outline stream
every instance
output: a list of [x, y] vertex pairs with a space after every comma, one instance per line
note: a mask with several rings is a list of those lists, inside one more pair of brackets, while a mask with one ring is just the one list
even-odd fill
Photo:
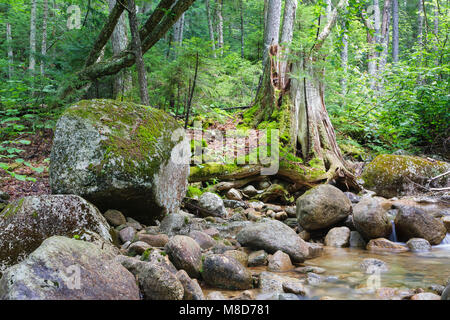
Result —
[[[319, 299], [325, 297], [329, 299], [344, 300], [364, 300], [398, 298], [403, 294], [398, 292], [421, 288], [428, 292], [431, 285], [444, 285], [446, 280], [450, 278], [450, 234], [447, 235], [443, 243], [437, 246], [433, 246], [431, 251], [425, 252], [404, 252], [400, 253], [382, 252], [372, 252], [367, 250], [354, 248], [342, 248], [324, 247], [323, 253], [320, 257], [306, 261], [300, 266], [311, 266], [323, 268], [327, 271], [320, 275], [325, 279], [318, 285], [305, 285], [308, 292], [305, 297], [297, 296], [301, 299]], [[370, 281], [371, 275], [364, 274], [359, 268], [360, 263], [367, 258], [375, 258], [384, 261], [389, 267], [388, 271], [379, 275], [379, 282]], [[291, 271], [276, 274], [304, 280], [306, 275]], [[241, 291], [233, 291], [219, 290], [226, 298], [233, 298], [239, 295]], [[257, 289], [252, 290], [252, 292], [257, 299], [269, 298], [272, 294], [262, 293]], [[266, 271], [266, 267], [248, 268], [255, 273]], [[212, 291], [219, 291], [216, 289], [203, 288], [205, 295]], [[368, 283], [375, 283], [375, 290], [368, 287]], [[376, 288], [383, 288], [377, 292]]]

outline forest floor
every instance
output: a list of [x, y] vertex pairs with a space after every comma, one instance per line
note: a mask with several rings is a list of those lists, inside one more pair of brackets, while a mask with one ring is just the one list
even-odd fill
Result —
[[23, 146], [20, 148], [24, 151], [20, 153], [20, 157], [31, 164], [34, 167], [43, 167], [46, 169], [41, 173], [37, 173], [27, 166], [18, 163], [10, 164], [11, 171], [17, 174], [36, 179], [36, 182], [32, 181], [21, 181], [14, 178], [4, 171], [0, 171], [0, 190], [10, 195], [12, 200], [14, 200], [26, 196], [46, 194], [50, 194], [49, 177], [49, 172], [48, 167], [53, 137], [53, 130], [46, 130], [31, 134], [24, 134], [18, 138], [28, 140], [32, 143]]

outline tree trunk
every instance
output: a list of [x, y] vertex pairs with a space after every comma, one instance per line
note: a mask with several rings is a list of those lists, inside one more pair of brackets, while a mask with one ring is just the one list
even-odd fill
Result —
[[342, 39], [342, 43], [341, 60], [341, 67], [343, 71], [343, 76], [341, 80], [341, 92], [344, 97], [347, 93], [347, 85], [348, 57], [348, 37], [347, 30], [344, 30], [344, 34]]
[[43, 16], [42, 35], [42, 39], [41, 52], [42, 58], [40, 68], [41, 76], [45, 76], [45, 64], [44, 60], [47, 53], [47, 30], [48, 10], [48, 0], [43, 0]]
[[390, 0], [385, 0], [383, 11], [382, 19], [381, 34], [381, 43], [383, 47], [383, 52], [382, 50], [380, 61], [379, 72], [384, 72], [385, 66], [386, 66], [389, 48], [390, 34], [390, 25], [392, 6], [392, 1]]
[[148, 87], [146, 71], [145, 66], [142, 55], [142, 49], [141, 40], [139, 34], [138, 23], [136, 15], [136, 8], [134, 0], [128, 0], [129, 10], [129, 22], [131, 31], [132, 41], [132, 48], [136, 58], [136, 68], [137, 68], [140, 91], [141, 104], [145, 105], [149, 105]]
[[29, 70], [30, 70], [33, 75], [35, 71], [36, 60], [35, 62], [36, 46], [36, 0], [32, 0], [31, 2], [30, 31], [30, 51], [29, 66]]
[[213, 55], [215, 59], [216, 57], [216, 49], [214, 33], [211, 15], [210, 2], [209, 0], [206, 0], [206, 9], [208, 24], [209, 33], [210, 39], [212, 45]]
[[[113, 55], [119, 55], [122, 51], [126, 49], [128, 44], [128, 34], [127, 30], [126, 17], [124, 13], [122, 13], [113, 32], [111, 36], [111, 43], [112, 47]], [[125, 69], [114, 77], [113, 92], [115, 97], [122, 95], [131, 90], [132, 86], [132, 76], [130, 70]], [[109, 0], [109, 11], [112, 12], [116, 4], [116, 0]]]
[[266, 66], [269, 55], [269, 48], [272, 46], [278, 45], [279, 41], [280, 26], [281, 14], [281, 0], [268, 0], [267, 11], [267, 16], [265, 28], [264, 50], [263, 59], [263, 66]]
[[14, 70], [13, 63], [14, 63], [13, 58], [12, 39], [12, 36], [11, 25], [8, 21], [6, 24], [6, 39], [7, 43], [8, 61], [8, 78], [11, 80], [13, 77]]
[[424, 14], [423, 5], [423, 0], [419, 0], [418, 19], [418, 41], [419, 45], [423, 48], [424, 43], [423, 34]]
[[393, 38], [392, 42], [393, 60], [396, 64], [399, 60], [399, 7], [398, 0], [393, 0]]
[[[344, 160], [336, 141], [336, 136], [325, 106], [324, 97], [324, 70], [317, 52], [321, 48], [337, 21], [338, 11], [347, 6], [347, 0], [341, 0], [333, 10], [328, 21], [323, 30], [319, 35], [311, 53], [299, 52], [298, 57], [289, 69], [283, 69], [282, 59], [283, 51], [279, 45], [270, 45], [268, 60], [262, 88], [256, 100], [256, 111], [255, 116], [256, 124], [265, 120], [275, 121], [280, 131], [280, 137], [284, 137], [282, 152], [280, 159], [280, 170], [285, 170], [284, 164], [289, 162], [283, 152], [287, 152], [295, 156], [301, 156], [305, 164], [312, 161], [316, 167], [321, 167], [323, 174], [317, 179], [321, 180], [334, 181], [345, 186], [350, 189], [359, 189], [354, 176], [348, 169], [349, 164]], [[280, 79], [287, 78], [286, 72], [293, 75], [286, 83]], [[271, 17], [268, 13], [268, 26], [270, 26]], [[289, 7], [285, 5], [285, 15]], [[283, 32], [282, 39], [287, 35]], [[276, 115], [277, 119], [272, 119]]]
[[223, 23], [223, 16], [222, 12], [223, 8], [223, 0], [217, 0], [217, 23], [218, 43], [218, 48], [220, 49], [220, 53], [222, 56], [224, 52], [223, 47], [224, 49], [224, 42]]
[[185, 20], [185, 14], [183, 13], [180, 18], [175, 24], [173, 28], [174, 36], [173, 40], [177, 46], [181, 46], [183, 41], [183, 36]]
[[281, 87], [285, 88], [288, 84], [290, 67], [288, 59], [289, 49], [290, 51], [289, 45], [292, 43], [294, 30], [294, 25], [296, 16], [297, 4], [297, 0], [286, 0], [285, 5], [284, 13], [282, 30], [281, 35], [281, 44], [283, 48], [283, 56], [281, 62], [281, 75], [280, 79], [281, 83]]
[[240, 0], [240, 20], [241, 38], [241, 58], [244, 59], [245, 55], [245, 41], [244, 22], [244, 5], [243, 0]]

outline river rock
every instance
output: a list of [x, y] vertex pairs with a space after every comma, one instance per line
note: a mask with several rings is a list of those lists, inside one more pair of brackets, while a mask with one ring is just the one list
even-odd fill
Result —
[[205, 300], [205, 298], [202, 290], [196, 279], [191, 279], [187, 273], [183, 270], [179, 270], [176, 274], [176, 276], [183, 286], [184, 290], [184, 300]]
[[177, 235], [170, 239], [168, 243], [166, 244], [165, 249], [170, 259], [177, 269], [183, 269], [187, 272], [190, 277], [197, 278], [199, 277], [202, 264], [202, 252], [200, 247], [195, 240], [189, 237], [185, 236]]
[[250, 198], [258, 194], [258, 192], [256, 188], [252, 185], [249, 185], [243, 189], [242, 192], [246, 197]]
[[370, 240], [366, 247], [367, 250], [378, 251], [399, 252], [403, 252], [408, 251], [408, 248], [402, 245], [395, 243], [384, 238], [377, 238], [379, 239], [374, 239]]
[[350, 247], [355, 248], [364, 248], [366, 247], [366, 243], [365, 241], [359, 232], [355, 231], [351, 231], [350, 236], [349, 243]]
[[217, 195], [213, 193], [207, 192], [206, 192], [202, 194], [202, 195], [199, 199], [199, 205], [204, 209], [209, 211], [214, 215], [212, 216], [221, 217], [225, 217], [227, 216], [227, 212], [225, 208], [223, 200]]
[[203, 263], [203, 269], [202, 276], [205, 282], [211, 286], [216, 287], [233, 290], [242, 290], [251, 289], [253, 281], [251, 273], [238, 261], [231, 257], [223, 255], [213, 254], [206, 257]]
[[352, 211], [352, 206], [350, 201], [344, 193], [335, 187], [327, 184], [323, 184], [311, 189], [298, 198], [296, 203], [297, 213], [297, 217], [300, 225], [307, 230], [315, 230], [325, 228], [333, 225], [340, 221], [344, 220]]
[[136, 284], [134, 276], [120, 264], [113, 260], [114, 255], [91, 243], [59, 236], [54, 236], [47, 239], [22, 262], [7, 269], [0, 281], [0, 299], [11, 300], [133, 300], [139, 300], [139, 290]]
[[264, 266], [268, 264], [268, 254], [263, 250], [259, 250], [250, 253], [248, 259], [248, 266], [251, 267]]
[[255, 249], [261, 249], [266, 251], [269, 253], [274, 253], [279, 250], [287, 253], [294, 262], [301, 262], [308, 258], [309, 258], [309, 245], [297, 235], [293, 230], [283, 223], [276, 220], [266, 220], [266, 219], [261, 222], [250, 224], [240, 231], [237, 235], [237, 239], [240, 244]]
[[196, 241], [203, 250], [206, 250], [212, 248], [215, 244], [216, 246], [216, 241], [210, 236], [204, 232], [194, 230], [189, 233], [189, 237], [190, 237]]
[[227, 300], [227, 299], [221, 292], [217, 291], [211, 291], [207, 296], [207, 300], [217, 300], [215, 301], [222, 300]]
[[418, 293], [411, 297], [411, 300], [441, 300], [441, 298], [440, 296], [433, 293], [428, 292], [424, 292], [422, 293]]
[[450, 300], [450, 282], [444, 290], [441, 296], [441, 300]]
[[289, 257], [290, 256], [281, 251], [277, 251], [276, 253], [271, 256], [269, 256], [268, 263], [268, 271], [281, 272], [289, 271], [290, 270], [294, 268]]
[[242, 251], [236, 250], [228, 250], [224, 252], [225, 257], [226, 256], [231, 257], [238, 261], [245, 267], [249, 266], [248, 265], [248, 254]]
[[[119, 262], [135, 276], [145, 300], [182, 300], [184, 296], [184, 288], [182, 283], [178, 279], [176, 275], [176, 269], [174, 270], [159, 257], [149, 258], [149, 261], [141, 261], [134, 258], [122, 256], [118, 256], [115, 260]], [[151, 254], [159, 254], [156, 250]]]
[[136, 241], [138, 242], [131, 243], [129, 247], [128, 248], [128, 254], [131, 255], [141, 255], [147, 250], [151, 248], [151, 247], [148, 243], [141, 241]]
[[351, 192], [344, 192], [344, 193], [349, 199], [352, 203], [358, 203], [361, 199], [361, 197]]
[[325, 238], [325, 244], [326, 246], [337, 247], [347, 247], [349, 246], [350, 234], [350, 229], [346, 227], [338, 227], [331, 229], [327, 234]]
[[50, 185], [53, 194], [74, 194], [79, 195], [91, 202], [102, 211], [112, 208], [122, 211], [126, 216], [131, 216], [146, 225], [169, 214], [177, 211], [187, 191], [189, 168], [189, 162], [185, 161], [189, 156], [187, 140], [182, 141], [182, 130], [178, 123], [168, 114], [161, 110], [128, 102], [122, 102], [115, 100], [84, 100], [76, 103], [66, 109], [56, 125], [50, 164]]
[[125, 217], [120, 211], [116, 210], [108, 210], [104, 215], [106, 219], [111, 226], [116, 227], [127, 223], [127, 221]]
[[233, 188], [232, 188], [225, 195], [227, 199], [232, 200], [238, 201], [242, 201], [242, 194], [237, 190]]
[[372, 258], [366, 258], [368, 259], [364, 259], [360, 265], [360, 268], [364, 273], [369, 274], [373, 274], [379, 272], [379, 273], [383, 272], [387, 272], [389, 269], [387, 265], [384, 261], [378, 259]]
[[444, 224], [447, 230], [447, 233], [450, 233], [450, 216], [444, 216], [443, 218], [442, 216], [442, 221]]
[[[364, 184], [364, 188], [375, 191], [378, 195], [389, 198], [406, 195], [413, 195], [419, 191], [422, 192], [422, 188], [418, 188], [418, 185], [425, 185], [427, 180], [447, 171], [450, 169], [450, 164], [439, 161], [431, 161], [428, 159], [418, 157], [397, 155], [379, 155], [369, 164], [364, 169], [362, 177]], [[449, 183], [449, 176], [433, 181], [433, 187], [446, 187]]]
[[395, 220], [396, 229], [399, 240], [406, 241], [412, 238], [422, 238], [427, 240], [431, 245], [439, 245], [446, 236], [447, 231], [442, 221], [429, 215], [422, 210], [416, 207], [406, 206], [401, 206]]
[[387, 206], [383, 203], [384, 199], [380, 198], [364, 197], [359, 203], [354, 206], [353, 211], [353, 220], [355, 227], [360, 234], [367, 240], [378, 238], [387, 238], [392, 232], [392, 226], [387, 213]]
[[122, 243], [131, 242], [135, 239], [136, 234], [136, 230], [132, 227], [125, 227], [119, 231], [119, 237], [122, 242]]
[[431, 246], [429, 242], [427, 240], [419, 238], [412, 238], [408, 240], [407, 245], [410, 250], [414, 252], [429, 251], [431, 250]]
[[155, 234], [157, 235], [143, 233], [139, 233], [138, 236], [139, 241], [141, 241], [145, 242], [151, 246], [154, 247], [161, 247], [161, 248], [165, 246], [169, 240], [169, 237], [165, 234]]
[[161, 222], [160, 226], [160, 231], [165, 234], [166, 234], [170, 237], [179, 234], [183, 230], [190, 221], [190, 219], [194, 216], [192, 215], [184, 212], [180, 210], [178, 213], [175, 213], [167, 215]]
[[101, 214], [97, 208], [80, 197], [72, 195], [42, 195], [22, 198], [10, 203], [0, 214], [0, 271], [6, 267], [14, 264], [21, 260], [40, 246], [43, 241], [52, 236], [57, 235], [70, 237], [77, 236], [81, 236], [87, 232], [93, 232], [98, 234], [105, 240], [109, 242], [112, 240], [109, 232], [110, 228], [106, 220]]

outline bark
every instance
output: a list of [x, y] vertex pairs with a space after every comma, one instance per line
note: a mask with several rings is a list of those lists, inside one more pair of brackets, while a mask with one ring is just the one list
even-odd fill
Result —
[[245, 41], [244, 22], [244, 5], [243, 0], [240, 0], [240, 20], [241, 38], [241, 58], [244, 59], [245, 55]]
[[[366, 11], [363, 9], [361, 13], [361, 18], [366, 28], [368, 48], [368, 70], [370, 85], [371, 90], [376, 90], [377, 84], [376, 77], [377, 79], [377, 55], [375, 49], [380, 26], [377, 30], [377, 25], [379, 25], [379, 15], [378, 0], [374, 0], [374, 18], [372, 22], [367, 15]], [[377, 14], [377, 10], [378, 12], [378, 17]]]
[[223, 16], [222, 12], [223, 8], [223, 0], [217, 0], [217, 10], [216, 8], [217, 14], [217, 23], [218, 43], [218, 48], [220, 49], [220, 53], [222, 56], [224, 52], [223, 47], [224, 49], [224, 42], [223, 23]]
[[288, 84], [289, 74], [290, 71], [289, 54], [290, 49], [289, 46], [292, 43], [294, 30], [294, 25], [296, 16], [297, 4], [297, 0], [286, 0], [285, 5], [281, 38], [281, 44], [284, 50], [282, 59], [281, 64], [281, 75], [280, 79], [282, 88], [286, 88]]
[[330, 20], [331, 19], [332, 7], [332, 2], [331, 0], [327, 0], [327, 6], [326, 10], [327, 16], [327, 20]]
[[[125, 13], [122, 13], [114, 30], [111, 37], [111, 40], [113, 55], [117, 55], [127, 48], [128, 42], [128, 34], [127, 29], [126, 18]], [[132, 80], [131, 71], [124, 69], [121, 73], [117, 74], [114, 79], [113, 92], [114, 96], [124, 95], [127, 92], [132, 89]], [[109, 9], [111, 13], [116, 5], [116, 0], [109, 0]]]
[[380, 43], [381, 39], [380, 33], [381, 31], [381, 14], [380, 9], [379, 0], [375, 0], [373, 1], [374, 13], [374, 23], [375, 37], [375, 41], [378, 45]]
[[33, 74], [35, 70], [36, 60], [35, 62], [36, 46], [36, 0], [32, 0], [31, 2], [31, 6], [30, 27], [30, 52], [29, 65], [29, 69]]
[[142, 55], [143, 55], [142, 50], [141, 40], [139, 34], [138, 23], [136, 15], [136, 6], [134, 0], [128, 0], [129, 10], [129, 22], [131, 31], [132, 41], [132, 46], [136, 61], [136, 65], [138, 76], [140, 91], [141, 103], [144, 105], [149, 105], [148, 87], [146, 71], [145, 66]]
[[[41, 54], [43, 59], [44, 59], [47, 53], [47, 31], [48, 11], [48, 0], [44, 0], [43, 3], [43, 16], [42, 35], [42, 39]], [[42, 76], [46, 75], [45, 74], [45, 64], [43, 60], [41, 60], [40, 71]]]
[[211, 15], [210, 1], [208, 0], [206, 0], [206, 9], [208, 24], [209, 35], [212, 46], [213, 54], [214, 58], [216, 58], [216, 47], [214, 33]]
[[185, 20], [185, 14], [183, 13], [179, 20], [176, 22], [173, 28], [174, 35], [173, 39], [176, 44], [176, 45], [181, 46], [183, 41], [183, 36]]
[[268, 0], [267, 11], [267, 16], [265, 28], [264, 50], [263, 57], [263, 66], [266, 66], [269, 55], [269, 49], [271, 46], [278, 45], [279, 41], [280, 26], [281, 14], [281, 0]]
[[392, 42], [393, 60], [396, 64], [399, 60], [399, 7], [398, 0], [393, 0], [393, 38]]
[[8, 78], [11, 80], [13, 78], [14, 70], [13, 64], [14, 62], [12, 44], [12, 36], [11, 25], [8, 21], [6, 24], [6, 39], [7, 43], [8, 61]]
[[347, 81], [348, 61], [348, 37], [347, 30], [344, 30], [344, 34], [342, 40], [342, 50], [340, 55], [341, 57], [341, 67], [343, 71], [343, 76], [341, 80], [341, 90], [343, 97], [347, 92]]
[[383, 52], [382, 50], [380, 61], [379, 72], [383, 72], [385, 68], [387, 61], [388, 52], [389, 48], [390, 34], [389, 29], [390, 31], [390, 25], [392, 6], [392, 1], [390, 0], [385, 0], [382, 17], [383, 17], [382, 21], [381, 30], [381, 43], [383, 47]]

